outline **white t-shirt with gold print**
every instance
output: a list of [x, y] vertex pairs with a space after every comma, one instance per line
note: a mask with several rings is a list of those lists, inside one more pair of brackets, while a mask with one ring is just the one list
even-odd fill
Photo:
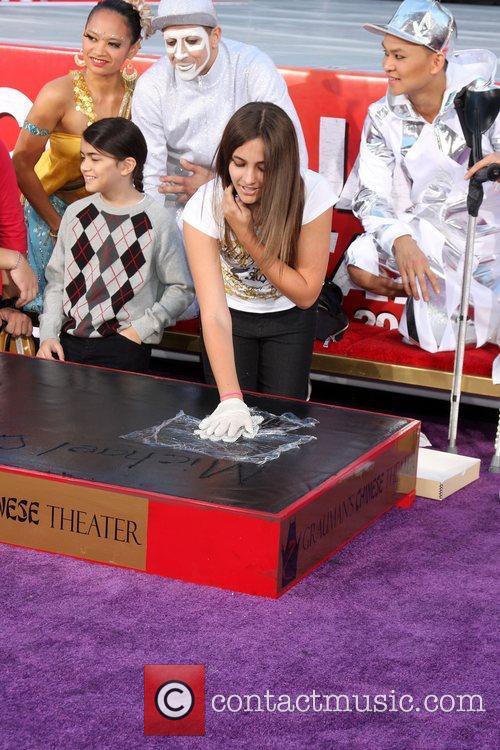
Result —
[[[215, 207], [221, 204], [223, 192], [220, 182], [214, 179], [199, 189], [187, 203], [182, 214], [182, 220], [210, 237], [219, 240], [221, 265], [228, 306], [237, 310], [257, 313], [276, 312], [288, 309], [294, 306], [293, 302], [283, 295], [273, 286], [244, 249], [235, 242], [231, 247], [226, 247], [223, 241], [223, 230], [220, 219], [215, 215]], [[302, 225], [309, 223], [335, 204], [338, 197], [323, 176], [311, 170], [307, 170], [304, 177], [305, 196]]]

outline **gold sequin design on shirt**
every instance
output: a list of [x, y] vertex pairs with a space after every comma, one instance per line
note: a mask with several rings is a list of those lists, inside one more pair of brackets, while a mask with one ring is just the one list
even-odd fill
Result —
[[[97, 120], [94, 108], [94, 104], [91, 93], [88, 87], [83, 71], [72, 71], [74, 97], [75, 103], [75, 109], [83, 114], [87, 119], [87, 126], [92, 124]], [[134, 88], [134, 83], [126, 80], [122, 78], [125, 89], [118, 116], [130, 119], [131, 109], [131, 101]]]
[[[260, 271], [249, 254], [236, 241], [229, 247], [221, 242], [220, 256], [221, 254], [221, 266], [225, 291], [228, 295], [242, 299], [249, 300], [254, 299], [261, 300], [276, 299], [283, 296], [267, 279]], [[239, 280], [233, 270], [236, 266], [246, 271], [254, 267], [260, 278], [266, 279], [259, 287], [253, 287]], [[263, 286], [268, 286], [268, 291], [263, 291]]]

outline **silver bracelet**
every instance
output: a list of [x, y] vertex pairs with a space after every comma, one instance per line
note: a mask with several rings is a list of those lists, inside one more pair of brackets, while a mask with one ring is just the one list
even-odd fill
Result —
[[16, 251], [18, 256], [15, 264], [11, 271], [16, 271], [19, 266], [23, 257], [22, 253]]

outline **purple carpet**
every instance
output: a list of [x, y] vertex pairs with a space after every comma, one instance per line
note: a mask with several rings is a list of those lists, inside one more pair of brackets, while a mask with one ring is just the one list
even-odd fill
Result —
[[[267, 748], [345, 750], [492, 750], [498, 747], [495, 731], [494, 618], [494, 511], [498, 504], [499, 476], [488, 473], [494, 427], [477, 420], [461, 422], [460, 451], [483, 458], [481, 479], [442, 503], [418, 499], [411, 511], [393, 510], [278, 601], [271, 601], [36, 552], [0, 545], [1, 671], [0, 747], [57, 749], [158, 748], [255, 749]], [[195, 738], [143, 737], [143, 664], [154, 664], [206, 664], [207, 674], [207, 706], [206, 737]], [[272, 694], [348, 694], [351, 712], [215, 713], [208, 705], [213, 694], [263, 694], [267, 688]], [[425, 695], [443, 696], [443, 711], [355, 711], [354, 694], [361, 709], [368, 707], [364, 695], [413, 696], [414, 706], [422, 707]], [[446, 447], [446, 419], [424, 417], [423, 429], [437, 449]], [[456, 695], [481, 695], [481, 703], [460, 703]]]

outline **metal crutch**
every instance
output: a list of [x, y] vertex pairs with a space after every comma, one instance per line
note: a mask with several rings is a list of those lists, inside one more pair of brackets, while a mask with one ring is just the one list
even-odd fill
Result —
[[[483, 199], [483, 182], [498, 179], [500, 175], [500, 167], [492, 165], [481, 170], [471, 178], [467, 199], [468, 221], [461, 296], [457, 344], [455, 355], [453, 381], [451, 392], [450, 415], [448, 437], [448, 452], [457, 453], [456, 441], [461, 392], [466, 329], [474, 253], [474, 241], [478, 213]], [[500, 89], [469, 89], [465, 87], [457, 96], [454, 103], [467, 144], [471, 149], [469, 168], [482, 159], [481, 137], [493, 124], [500, 108]]]
[[494, 446], [495, 450], [490, 466], [489, 471], [495, 473], [500, 473], [500, 409], [499, 412], [499, 418], [498, 420], [496, 437]]

